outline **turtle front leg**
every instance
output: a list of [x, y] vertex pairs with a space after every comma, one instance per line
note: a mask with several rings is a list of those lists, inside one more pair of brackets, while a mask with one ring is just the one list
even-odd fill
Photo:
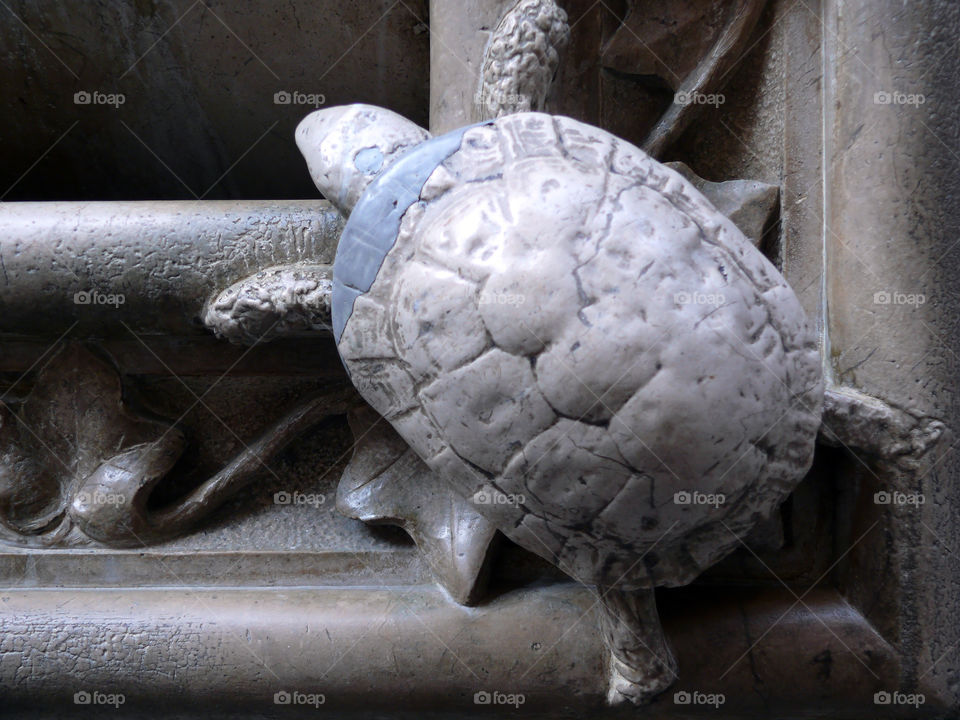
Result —
[[628, 700], [636, 705], [644, 704], [670, 686], [677, 677], [677, 662], [662, 629], [652, 589], [629, 592], [598, 586], [602, 606], [600, 626], [604, 641], [610, 653], [608, 701], [612, 706]]
[[207, 301], [202, 314], [204, 324], [218, 336], [231, 342], [250, 346], [284, 336], [307, 335], [331, 329], [330, 295], [332, 287], [332, 269], [326, 264], [294, 263], [265, 269], [235, 283]]

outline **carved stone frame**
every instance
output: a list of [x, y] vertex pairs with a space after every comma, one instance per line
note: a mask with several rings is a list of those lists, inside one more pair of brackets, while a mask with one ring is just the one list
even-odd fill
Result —
[[[960, 633], [957, 497], [952, 425], [959, 412], [951, 390], [956, 376], [955, 289], [952, 160], [957, 113], [952, 96], [960, 60], [946, 53], [937, 28], [957, 26], [949, 4], [930, 1], [907, 8], [895, 0], [774, 1], [761, 27], [780, 42], [785, 90], [780, 265], [810, 314], [819, 319], [832, 386], [820, 462], [837, 482], [835, 553], [817, 588], [772, 576], [766, 587], [692, 588], [664, 592], [659, 604], [682, 671], [676, 686], [649, 709], [666, 717], [680, 712], [672, 692], [723, 693], [727, 700], [716, 717], [804, 717], [815, 710], [845, 717], [876, 717], [875, 692], [924, 693], [924, 714], [948, 713], [957, 707]], [[175, 549], [125, 551], [13, 550], [0, 553], [0, 716], [61, 717], [89, 711], [72, 700], [77, 692], [123, 693], [119, 717], [289, 717], [316, 709], [275, 704], [277, 692], [322, 693], [326, 711], [362, 715], [442, 712], [464, 717], [487, 712], [472, 697], [483, 690], [524, 694], [524, 716], [601, 716], [606, 710], [605, 654], [591, 592], [568, 581], [511, 588], [474, 609], [452, 603], [409, 549], [279, 553], [216, 549], [200, 553]], [[26, 203], [0, 213], [0, 255], [4, 260], [1, 370], [15, 378], [41, 367], [63, 331], [107, 349], [124, 374], [195, 377], [296, 375], [338, 387], [345, 380], [330, 339], [281, 342], [243, 350], [211, 339], [193, 324], [209, 294], [262, 267], [329, 256], [341, 226], [330, 206], [317, 203], [126, 203], [119, 225], [112, 206]], [[86, 260], [102, 256], [128, 260], [162, 236], [185, 238], [166, 249], [172, 259], [189, 250], [192, 280], [139, 263], [141, 297], [117, 309], [77, 314], [72, 292], [112, 286], [110, 265]], [[454, 0], [432, 0], [434, 113], [445, 95], [465, 87], [450, 79], [450, 48], [477, 31]], [[912, 282], [937, 302], [885, 316], [862, 331], [874, 293], [909, 289]], [[932, 115], [878, 114], [871, 96], [889, 89], [926, 94]], [[880, 490], [922, 494], [927, 502], [919, 507], [885, 507], [872, 501]], [[898, 164], [878, 164], [876, 144], [888, 147], [920, 176], [908, 194]], [[889, 710], [915, 716], [912, 706]]]

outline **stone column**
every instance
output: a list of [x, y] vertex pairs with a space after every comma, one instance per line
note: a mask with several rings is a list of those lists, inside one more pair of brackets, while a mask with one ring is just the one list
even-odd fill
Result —
[[824, 339], [827, 365], [834, 382], [883, 400], [896, 410], [889, 424], [873, 438], [878, 459], [855, 467], [847, 480], [861, 482], [861, 501], [869, 506], [877, 492], [918, 496], [922, 504], [881, 504], [863, 516], [854, 536], [876, 519], [885, 532], [871, 532], [851, 554], [846, 577], [853, 579], [851, 597], [902, 653], [902, 685], [956, 700], [960, 667], [960, 602], [956, 582], [960, 568], [958, 459], [950, 429], [958, 416], [958, 294], [960, 290], [960, 210], [957, 202], [960, 171], [960, 108], [956, 90], [960, 69], [956, 40], [960, 5], [935, 1], [904, 3], [897, 0], [828, 0], [824, 3], [823, 112], [824, 212], [821, 235], [827, 282], [823, 288], [828, 320]]

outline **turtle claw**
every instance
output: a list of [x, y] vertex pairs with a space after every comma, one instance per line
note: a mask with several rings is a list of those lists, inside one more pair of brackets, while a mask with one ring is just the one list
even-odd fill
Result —
[[598, 587], [603, 608], [600, 623], [602, 635], [610, 653], [609, 676], [607, 700], [611, 706], [629, 701], [635, 705], [643, 705], [668, 688], [677, 677], [678, 665], [660, 624], [653, 589], [627, 592]]
[[673, 683], [676, 670], [676, 661], [669, 665], [659, 663], [649, 671], [639, 671], [628, 666], [611, 653], [610, 660], [610, 676], [607, 694], [607, 703], [612, 706], [629, 702], [635, 705], [642, 705], [646, 704], [669, 687]]
[[337, 508], [343, 515], [373, 524], [392, 524], [403, 528], [415, 542], [422, 556], [440, 584], [459, 605], [473, 605], [483, 596], [492, 544], [497, 533], [497, 527], [479, 512], [474, 504], [454, 492], [448, 483], [427, 467], [390, 425], [370, 407], [359, 407], [347, 416], [356, 440], [353, 457], [342, 475], [338, 489]]

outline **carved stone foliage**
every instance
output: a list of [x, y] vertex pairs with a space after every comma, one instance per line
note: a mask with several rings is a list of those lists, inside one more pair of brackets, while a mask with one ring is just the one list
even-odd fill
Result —
[[[656, 5], [631, 0], [630, 7], [623, 22], [603, 49], [601, 57], [604, 68], [619, 78], [629, 78], [636, 84], [654, 88], [657, 81], [673, 92], [672, 102], [645, 139], [642, 147], [656, 157], [690, 125], [699, 112], [710, 105], [709, 99], [720, 92], [732, 69], [742, 58], [767, 0], [689, 0]], [[629, 98], [621, 96], [620, 103], [625, 110], [629, 103]]]
[[178, 430], [139, 414], [124, 404], [119, 376], [109, 362], [78, 343], [61, 347], [36, 377], [33, 388], [20, 403], [6, 398], [0, 412], [3, 461], [0, 465], [0, 516], [5, 540], [19, 543], [66, 544], [91, 541], [76, 525], [72, 507], [85, 508], [102, 501], [103, 506], [121, 499], [97, 494], [107, 488], [87, 483], [108, 458], [128, 466], [137, 454], [143, 458], [143, 471], [150, 476], [164, 464], [159, 454], [149, 449], [174, 448], [184, 440]]
[[70, 342], [57, 351], [33, 380], [33, 387], [19, 403], [7, 399], [0, 408], [2, 455], [0, 474], [0, 539], [11, 544], [42, 546], [71, 546], [97, 543], [113, 547], [143, 546], [185, 533], [262, 472], [264, 462], [304, 431], [328, 416], [345, 413], [356, 401], [354, 392], [347, 390], [306, 399], [291, 409], [210, 478], [171, 503], [156, 509], [149, 504], [152, 492], [165, 480], [186, 448], [187, 439], [178, 427], [131, 405], [126, 399], [120, 375], [109, 359], [90, 347]]
[[575, 21], [568, 52], [564, 57], [546, 107], [551, 111], [587, 120], [633, 142], [656, 157], [662, 157], [672, 143], [704, 112], [717, 106], [708, 101], [720, 94], [753, 42], [753, 33], [767, 0], [684, 0], [680, 2], [645, 2], [637, 0], [597, 4], [584, 0], [571, 0], [563, 6]]

